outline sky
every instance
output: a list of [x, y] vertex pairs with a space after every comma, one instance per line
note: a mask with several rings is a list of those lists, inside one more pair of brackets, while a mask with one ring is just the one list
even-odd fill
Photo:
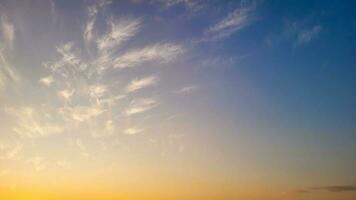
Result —
[[356, 2], [351, 0], [337, 1], [225, 0], [83, 0], [77, 1], [55, 0], [0, 0], [0, 199], [13, 200], [55, 200], [59, 199], [88, 200], [139, 200], [354, 200], [356, 196], [356, 18]]

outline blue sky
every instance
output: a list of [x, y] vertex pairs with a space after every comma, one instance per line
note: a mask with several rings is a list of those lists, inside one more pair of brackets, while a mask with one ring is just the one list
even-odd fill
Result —
[[[170, 194], [157, 192], [162, 199], [187, 194], [186, 199], [197, 197], [188, 187], [201, 191], [208, 196], [212, 194], [211, 187], [218, 189], [211, 199], [223, 197], [253, 199], [264, 197], [268, 199], [351, 199], [355, 197], [356, 139], [355, 111], [356, 93], [356, 18], [354, 1], [278, 1], [158, 0], [106, 1], [102, 0], [72, 1], [51, 0], [47, 1], [5, 1], [0, 2], [0, 164], [0, 177], [5, 178], [0, 187], [6, 188], [17, 184], [28, 189], [33, 182], [20, 181], [29, 176], [43, 185], [59, 170], [65, 178], [51, 188], [61, 188], [66, 181], [85, 183], [81, 178], [100, 178], [100, 171], [107, 171], [102, 180], [105, 189], [123, 184], [112, 178], [120, 175], [128, 183], [121, 192], [126, 193], [135, 187], [150, 191], [136, 182], [145, 178], [154, 182], [156, 170], [167, 171], [154, 186], [174, 188]], [[193, 183], [179, 176], [188, 177], [193, 174], [197, 180]], [[176, 184], [168, 185], [169, 180], [177, 180]]]

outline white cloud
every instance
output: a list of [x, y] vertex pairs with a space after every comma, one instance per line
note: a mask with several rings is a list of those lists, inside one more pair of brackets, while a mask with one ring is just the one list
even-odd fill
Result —
[[115, 129], [114, 122], [111, 120], [109, 120], [105, 122], [105, 129], [106, 135], [111, 135], [113, 134]]
[[60, 133], [63, 129], [60, 125], [53, 123], [46, 119], [47, 115], [49, 111], [43, 111], [29, 107], [20, 107], [16, 108], [6, 108], [5, 111], [9, 114], [15, 117], [16, 126], [13, 129], [14, 132], [23, 137], [34, 138], [39, 137], [48, 136], [52, 134]]
[[20, 77], [18, 73], [16, 71], [9, 63], [5, 57], [5, 56], [1, 50], [0, 51], [0, 90], [4, 88], [6, 87], [4, 86], [11, 84], [16, 83], [20, 81]]
[[125, 113], [129, 116], [132, 115], [145, 112], [151, 109], [157, 105], [158, 103], [155, 99], [151, 98], [144, 98], [142, 99], [136, 99], [132, 101], [131, 102], [128, 108], [127, 108]]
[[75, 66], [80, 64], [80, 59], [74, 54], [73, 49], [73, 43], [70, 43], [70, 42], [58, 47], [57, 48], [57, 52], [61, 54], [62, 58], [62, 59], [59, 63], [55, 63], [58, 64], [53, 66], [54, 67], [53, 69], [64, 67], [66, 65], [68, 65]]
[[75, 89], [68, 90], [70, 89], [65, 89], [57, 92], [58, 96], [65, 100], [66, 101], [70, 101], [75, 91], [73, 90]]
[[198, 86], [192, 85], [194, 86], [189, 86], [183, 87], [180, 89], [176, 91], [175, 92], [175, 93], [180, 94], [185, 94], [193, 92], [197, 90], [198, 88]]
[[217, 23], [210, 27], [208, 29], [205, 33], [207, 37], [203, 40], [214, 40], [221, 39], [227, 37], [236, 32], [241, 30], [252, 23], [255, 19], [255, 9], [256, 5], [253, 3], [247, 4], [247, 3], [243, 1], [240, 5], [241, 6], [230, 13], [223, 19]]
[[129, 92], [134, 92], [134, 91], [142, 89], [156, 84], [158, 80], [158, 78], [154, 76], [149, 76], [139, 79], [135, 78], [137, 79], [132, 80], [130, 84], [126, 87], [126, 91]]
[[168, 44], [158, 44], [140, 49], [133, 50], [126, 53], [114, 60], [114, 68], [125, 68], [134, 67], [148, 61], [156, 61], [164, 63], [170, 62], [180, 54], [183, 53], [183, 47], [179, 45], [166, 43]]
[[88, 7], [88, 12], [89, 16], [96, 16], [99, 11], [99, 9], [100, 9], [106, 6], [107, 5], [111, 4], [113, 2], [110, 0], [99, 0], [97, 1], [96, 2], [96, 3]]
[[143, 129], [136, 128], [130, 127], [132, 128], [128, 128], [124, 130], [124, 134], [131, 135], [133, 135], [143, 132]]
[[97, 101], [99, 105], [103, 105], [112, 106], [116, 103], [115, 102], [126, 97], [125, 95], [119, 95], [115, 96], [106, 98], [101, 98], [97, 100], [99, 101]]
[[93, 85], [95, 86], [91, 86], [90, 89], [90, 96], [94, 98], [98, 98], [103, 97], [108, 90], [107, 86], [105, 85]]
[[133, 19], [122, 19], [118, 21], [110, 20], [109, 21], [110, 31], [106, 34], [96, 40], [97, 46], [100, 51], [107, 51], [113, 49], [111, 48], [116, 48], [116, 49], [125, 41], [126, 41], [135, 35], [139, 29], [140, 28], [141, 20], [137, 19], [131, 20]]
[[114, 134], [116, 128], [115, 127], [114, 121], [111, 118], [105, 121], [97, 121], [96, 124], [92, 127], [94, 128], [89, 131], [94, 138], [103, 137], [105, 137], [110, 136]]
[[72, 121], [73, 120], [79, 122], [83, 122], [95, 117], [98, 116], [104, 112], [106, 111], [101, 108], [102, 107], [96, 106], [77, 106], [73, 107], [64, 107], [59, 109], [59, 112], [63, 117], [65, 119], [68, 121]]
[[86, 24], [84, 28], [83, 36], [84, 40], [88, 42], [92, 40], [94, 38], [93, 31], [95, 22], [95, 18], [91, 19], [90, 19]]
[[54, 82], [54, 80], [53, 76], [46, 76], [48, 77], [44, 77], [39, 80], [40, 83], [48, 87], [49, 86]]

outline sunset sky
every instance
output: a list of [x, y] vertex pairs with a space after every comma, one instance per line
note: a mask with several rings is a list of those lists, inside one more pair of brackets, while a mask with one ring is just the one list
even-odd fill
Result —
[[308, 0], [254, 0], [248, 1], [222, 0], [0, 0], [0, 200], [262, 200], [356, 200], [356, 1]]

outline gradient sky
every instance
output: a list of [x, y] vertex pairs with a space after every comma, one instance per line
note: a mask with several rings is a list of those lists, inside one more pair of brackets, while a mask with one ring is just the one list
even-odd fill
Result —
[[355, 200], [356, 193], [356, 1], [330, 1], [258, 0], [254, 1], [184, 0], [97, 0], [70, 1], [62, 0], [0, 0], [0, 199], [13, 200], [81, 199], [168, 200]]

